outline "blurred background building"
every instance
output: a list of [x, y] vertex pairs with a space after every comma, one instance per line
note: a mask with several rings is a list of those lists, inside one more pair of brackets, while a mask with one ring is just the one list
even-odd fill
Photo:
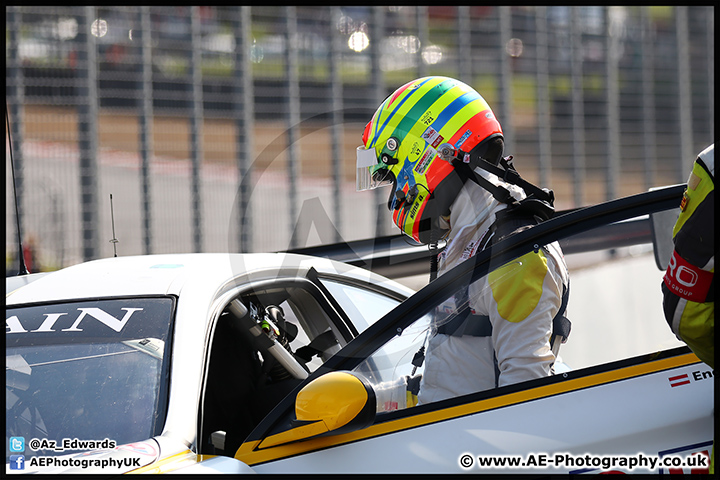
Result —
[[[396, 234], [385, 207], [388, 191], [355, 193], [355, 154], [364, 126], [384, 97], [406, 82], [424, 75], [451, 75], [473, 86], [487, 99], [504, 128], [509, 153], [523, 176], [555, 191], [558, 209], [577, 207], [685, 181], [695, 155], [714, 140], [714, 6], [442, 7], [260, 7], [116, 7], [6, 6], [6, 103], [13, 150], [20, 229], [35, 271], [53, 269], [100, 257], [149, 253], [271, 251]], [[6, 268], [17, 271], [17, 225], [9, 154], [6, 161]]]

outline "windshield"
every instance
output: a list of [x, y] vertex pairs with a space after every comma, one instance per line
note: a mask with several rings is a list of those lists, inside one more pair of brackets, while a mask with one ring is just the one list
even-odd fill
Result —
[[[164, 415], [168, 370], [169, 337], [174, 311], [174, 298], [119, 299], [8, 308], [6, 312], [6, 443], [14, 448], [23, 442], [25, 456], [69, 454], [79, 450], [71, 444], [66, 447], [62, 441], [102, 441], [106, 439], [119, 445], [149, 438], [161, 432]], [[33, 438], [42, 441], [42, 449], [34, 448]], [[5, 456], [18, 453], [9, 448]]]

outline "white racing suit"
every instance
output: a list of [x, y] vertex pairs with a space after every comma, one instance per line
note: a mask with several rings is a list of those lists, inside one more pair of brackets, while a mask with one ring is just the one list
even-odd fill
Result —
[[[441, 326], [429, 342], [418, 397], [418, 404], [426, 403], [551, 375], [560, 341], [553, 340], [553, 321], [564, 306], [562, 299], [568, 288], [569, 276], [560, 246], [555, 242], [523, 256], [497, 269], [467, 288], [469, 303], [475, 314], [489, 317], [492, 332], [463, 334], [468, 328], [446, 334]], [[439, 258], [438, 275], [442, 274], [473, 255], [486, 243], [497, 213], [507, 207], [473, 181], [467, 181], [451, 208], [448, 243]], [[525, 198], [524, 190], [501, 181], [495, 176], [477, 168], [478, 173], [495, 184], [503, 186], [518, 200]], [[459, 302], [452, 298], [446, 308], [453, 310]]]

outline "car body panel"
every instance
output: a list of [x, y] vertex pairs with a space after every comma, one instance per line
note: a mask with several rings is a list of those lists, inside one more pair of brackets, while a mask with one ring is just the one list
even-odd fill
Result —
[[221, 285], [261, 278], [275, 278], [280, 274], [298, 275], [312, 268], [324, 273], [341, 275], [363, 282], [389, 283], [408, 294], [413, 292], [366, 270], [323, 258], [281, 253], [269, 254], [171, 254], [107, 258], [79, 264], [54, 272], [41, 274], [34, 281], [7, 293], [5, 301], [9, 304], [58, 301], [76, 298], [165, 294], [179, 295], [183, 289], [192, 289], [194, 293], [208, 289], [214, 293]]
[[[648, 455], [695, 443], [696, 435], [677, 436], [677, 422], [685, 425], [681, 431], [692, 429], [711, 439], [713, 426], [702, 413], [713, 409], [712, 381], [694, 381], [678, 396], [667, 378], [711, 370], [691, 353], [531, 388], [516, 387], [514, 392], [474, 401], [459, 398], [454, 404], [380, 423], [366, 429], [342, 435], [320, 437], [276, 448], [256, 449], [247, 443], [236, 456], [253, 467], [257, 472], [308, 473], [312, 472], [333, 473], [360, 471], [371, 473], [447, 473], [452, 472], [501, 473], [509, 470], [498, 468], [473, 469], [461, 466], [459, 459], [464, 453], [500, 456], [517, 454], [519, 449], [526, 453], [547, 454], [567, 453], [581, 455], [591, 452], [595, 455], [621, 455], [637, 448], [637, 422], [647, 421], [653, 423], [655, 444], [643, 451]], [[647, 403], [647, 397], [664, 397], [663, 405]], [[538, 473], [538, 468], [514, 469], [512, 473]], [[552, 472], [567, 473], [575, 469], [561, 467]], [[678, 413], [672, 418], [666, 418], [668, 408]], [[695, 399], [693, 404], [686, 403], [688, 398]]]

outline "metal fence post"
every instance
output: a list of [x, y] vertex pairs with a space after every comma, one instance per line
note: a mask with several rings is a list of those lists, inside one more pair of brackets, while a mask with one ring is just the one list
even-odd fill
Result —
[[97, 148], [98, 137], [97, 53], [96, 35], [101, 34], [97, 31], [102, 28], [102, 23], [96, 19], [95, 7], [87, 6], [83, 10], [83, 14], [79, 15], [78, 52], [78, 65], [83, 76], [79, 79], [77, 95], [79, 164], [80, 166], [79, 175], [81, 202], [81, 225], [83, 260], [88, 261], [99, 257], [99, 216]]
[[337, 26], [340, 21], [342, 14], [340, 7], [331, 7], [330, 65], [331, 126], [331, 154], [333, 190], [333, 220], [335, 228], [335, 242], [341, 242], [342, 214], [341, 185], [343, 180], [342, 157], [343, 134], [344, 128], [342, 86], [342, 80], [340, 75], [341, 49], [341, 37]]
[[190, 20], [191, 52], [190, 71], [191, 91], [190, 140], [192, 171], [192, 213], [193, 247], [195, 252], [202, 252], [202, 216], [201, 193], [201, 169], [203, 154], [203, 98], [202, 85], [203, 81], [201, 59], [201, 49], [200, 14], [198, 6], [194, 6], [189, 9]]
[[[384, 39], [385, 27], [385, 17], [383, 9], [387, 7], [375, 6], [372, 9], [372, 19], [370, 45], [371, 53], [371, 76], [372, 94], [370, 99], [371, 107], [373, 111], [379, 107], [380, 103], [384, 101], [386, 95], [384, 75], [381, 67], [382, 43]], [[376, 216], [375, 237], [381, 237], [387, 235], [386, 221], [387, 210], [382, 197], [388, 193], [383, 189], [375, 189], [373, 197], [376, 207]]]
[[141, 34], [141, 59], [140, 64], [142, 88], [142, 97], [139, 124], [141, 167], [141, 195], [143, 235], [143, 254], [152, 254], [152, 222], [151, 207], [152, 203], [151, 188], [150, 165], [153, 153], [153, 124], [154, 120], [153, 105], [152, 60], [152, 50], [150, 6], [141, 6], [138, 12]]
[[541, 187], [549, 188], [552, 158], [551, 137], [551, 120], [549, 100], [549, 56], [547, 26], [547, 6], [537, 6], [535, 12], [536, 42], [536, 77], [537, 85], [536, 89], [537, 101], [538, 148], [539, 164], [539, 182]]
[[688, 167], [694, 159], [693, 147], [692, 110], [690, 65], [689, 54], [688, 12], [686, 6], [675, 6], [677, 50], [678, 95], [679, 121], [679, 141], [680, 149], [677, 166], [677, 182], [684, 182], [687, 178]]
[[298, 240], [294, 235], [298, 230], [295, 226], [302, 220], [298, 218], [298, 201], [297, 184], [300, 158], [298, 142], [299, 138], [300, 106], [300, 98], [298, 78], [297, 14], [295, 6], [285, 6], [285, 23], [286, 27], [285, 44], [285, 66], [287, 93], [286, 118], [287, 128], [287, 171], [289, 186], [288, 197], [290, 220], [289, 227], [292, 234], [289, 248], [296, 248]]
[[252, 174], [254, 119], [254, 88], [252, 74], [252, 64], [251, 6], [242, 6], [237, 10], [238, 14], [235, 24], [235, 65], [234, 69], [235, 81], [234, 90], [236, 94], [234, 102], [234, 115], [236, 129], [237, 165], [239, 192], [238, 196], [238, 216], [239, 252], [252, 252], [252, 230], [253, 222], [250, 199]]
[[578, 207], [584, 205], [584, 189], [583, 185], [585, 173], [585, 132], [584, 109], [583, 76], [583, 64], [582, 35], [579, 23], [578, 7], [574, 6], [570, 7], [571, 13], [570, 24], [571, 76], [572, 92], [571, 96], [572, 108], [572, 134], [573, 194], [574, 206]]
[[714, 33], [714, 7], [708, 7], [709, 12], [706, 16], [707, 28], [706, 36], [707, 40], [708, 64], [707, 75], [709, 110], [710, 113], [709, 118], [710, 123], [709, 128], [709, 132], [714, 136], [714, 90], [715, 86], [714, 81], [714, 44], [715, 40]]
[[607, 159], [606, 182], [606, 199], [611, 200], [617, 198], [620, 166], [621, 160], [619, 117], [619, 78], [618, 73], [620, 28], [622, 28], [613, 17], [614, 12], [613, 7], [607, 7], [605, 11], [606, 35], [606, 76], [607, 130]]
[[458, 65], [459, 79], [470, 86], [473, 80], [472, 75], [471, 38], [472, 33], [471, 29], [470, 14], [470, 6], [457, 6], [457, 13], [458, 37], [457, 35], [458, 46], [457, 61]]
[[[24, 159], [22, 149], [23, 141], [24, 103], [24, 85], [22, 67], [19, 54], [20, 19], [21, 13], [19, 6], [12, 6], [7, 9], [9, 27], [8, 32], [8, 53], [7, 74], [9, 81], [7, 85], [9, 117], [12, 145], [13, 150], [11, 152], [15, 177], [15, 193], [17, 222], [17, 237], [21, 242], [24, 229]], [[19, 251], [19, 243], [18, 246], [17, 257], [18, 261], [23, 252]]]
[[509, 6], [498, 6], [499, 22], [499, 44], [498, 48], [499, 58], [499, 69], [500, 73], [499, 79], [500, 114], [499, 120], [502, 127], [505, 144], [505, 154], [513, 153], [515, 144], [514, 131], [514, 121], [512, 113], [512, 100], [513, 96], [512, 87], [512, 74], [510, 62], [510, 57], [506, 51], [507, 46], [512, 36], [512, 14]]
[[423, 59], [423, 49], [429, 45], [428, 16], [428, 6], [416, 6], [415, 9], [418, 41], [419, 45], [416, 54], [418, 78], [427, 76], [428, 69], [426, 64]]
[[642, 98], [643, 148], [644, 155], [643, 162], [644, 166], [645, 188], [649, 189], [654, 185], [656, 164], [657, 160], [655, 114], [654, 58], [654, 36], [648, 12], [650, 7], [641, 6], [640, 10], [642, 34], [641, 74], [643, 90]]

